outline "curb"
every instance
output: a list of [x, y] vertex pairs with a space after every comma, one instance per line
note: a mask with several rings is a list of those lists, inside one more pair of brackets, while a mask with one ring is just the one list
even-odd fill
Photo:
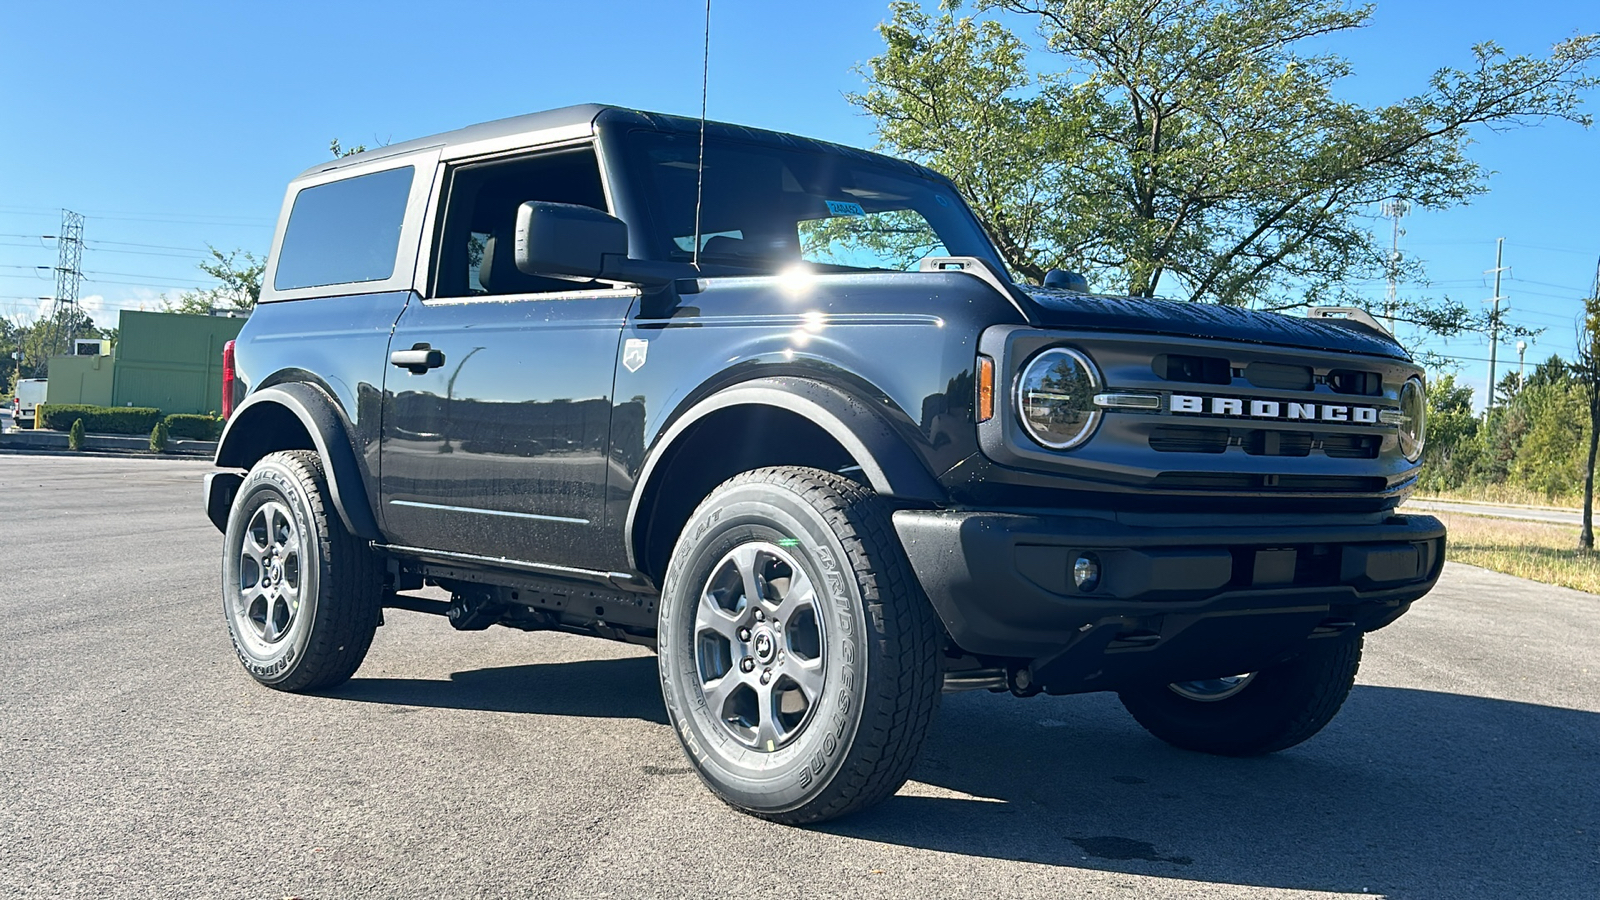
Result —
[[78, 451], [44, 448], [18, 447], [8, 447], [0, 446], [0, 456], [86, 457], [91, 458], [168, 460], [183, 461], [210, 461], [210, 454], [165, 452], [157, 454], [147, 451], [133, 451], [84, 450]]

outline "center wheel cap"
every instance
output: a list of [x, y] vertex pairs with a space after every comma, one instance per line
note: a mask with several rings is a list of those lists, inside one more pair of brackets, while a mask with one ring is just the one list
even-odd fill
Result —
[[772, 662], [776, 656], [777, 642], [771, 631], [765, 628], [761, 628], [756, 631], [753, 640], [753, 649], [756, 659], [764, 665]]

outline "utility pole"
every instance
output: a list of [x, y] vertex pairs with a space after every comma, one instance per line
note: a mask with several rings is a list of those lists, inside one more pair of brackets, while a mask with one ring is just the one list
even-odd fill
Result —
[[1500, 329], [1500, 301], [1507, 299], [1501, 295], [1501, 285], [1502, 273], [1508, 269], [1503, 266], [1503, 246], [1504, 238], [1497, 238], [1496, 266], [1484, 274], [1494, 274], [1494, 296], [1485, 301], [1493, 304], [1490, 323], [1490, 345], [1489, 349], [1486, 420], [1494, 408], [1497, 347]]
[[1401, 254], [1398, 248], [1398, 240], [1405, 232], [1400, 226], [1400, 219], [1409, 213], [1410, 205], [1407, 200], [1396, 198], [1383, 203], [1380, 208], [1381, 214], [1392, 219], [1392, 245], [1387, 270], [1387, 292], [1383, 315], [1386, 326], [1390, 333], [1394, 334], [1395, 326], [1393, 318], [1397, 302], [1397, 286]]
[[1519, 388], [1525, 386], [1525, 354], [1527, 347], [1527, 342], [1524, 340], [1519, 340], [1516, 345], [1516, 349], [1518, 354], [1518, 380]]
[[65, 353], [71, 353], [77, 330], [79, 293], [83, 276], [81, 268], [83, 248], [84, 216], [63, 208], [61, 229], [56, 237], [58, 242], [58, 263], [56, 269], [56, 289], [51, 314], [51, 327], [53, 331], [59, 321], [59, 314], [64, 310], [71, 310]]

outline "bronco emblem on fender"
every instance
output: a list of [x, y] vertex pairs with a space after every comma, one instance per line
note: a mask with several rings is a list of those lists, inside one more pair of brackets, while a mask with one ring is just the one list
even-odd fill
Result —
[[628, 339], [625, 343], [622, 361], [625, 368], [630, 372], [636, 372], [645, 364], [648, 350], [648, 342], [643, 339]]

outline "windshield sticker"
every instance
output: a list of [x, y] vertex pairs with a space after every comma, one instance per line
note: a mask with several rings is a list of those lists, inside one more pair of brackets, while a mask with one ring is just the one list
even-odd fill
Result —
[[824, 200], [831, 215], [836, 217], [841, 216], [866, 217], [866, 213], [863, 207], [858, 203], [846, 201]]

